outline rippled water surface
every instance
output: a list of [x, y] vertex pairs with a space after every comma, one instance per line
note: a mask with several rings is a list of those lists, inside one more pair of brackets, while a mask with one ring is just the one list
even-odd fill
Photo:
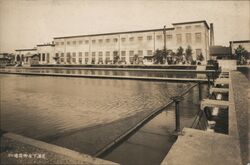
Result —
[[1, 81], [1, 129], [17, 133], [34, 138], [40, 138], [71, 130], [84, 128], [95, 125], [109, 123], [138, 113], [144, 111], [150, 112], [155, 109], [167, 103], [170, 97], [180, 92], [192, 84], [158, 82], [125, 80], [99, 79], [75, 78], [55, 77], [23, 76], [3, 74], [0, 75]]

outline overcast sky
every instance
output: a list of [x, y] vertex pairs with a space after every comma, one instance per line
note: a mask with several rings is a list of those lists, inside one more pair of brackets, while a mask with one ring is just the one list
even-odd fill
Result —
[[190, 21], [205, 20], [209, 23], [214, 23], [215, 39], [215, 44], [220, 45], [228, 46], [228, 42], [232, 40], [250, 40], [250, 1], [172, 1], [142, 0], [138, 1], [126, 0], [89, 1], [79, 0], [0, 0], [0, 52], [12, 52], [16, 49], [25, 48], [32, 48], [38, 44], [47, 43], [52, 41], [53, 37], [113, 32], [123, 31], [140, 30], [155, 28], [163, 28], [163, 26], [172, 27], [172, 23]]

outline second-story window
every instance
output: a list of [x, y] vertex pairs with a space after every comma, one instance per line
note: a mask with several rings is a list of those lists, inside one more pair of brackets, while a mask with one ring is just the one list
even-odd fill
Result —
[[93, 45], [96, 41], [97, 40], [92, 40]]
[[142, 35], [141, 37], [140, 35], [138, 38], [138, 41], [142, 41], [143, 39]]
[[177, 42], [178, 44], [182, 43], [182, 35], [180, 34], [176, 34]]
[[201, 41], [201, 33], [195, 33], [195, 42], [200, 43]]
[[162, 35], [157, 35], [156, 38], [158, 40], [162, 40]]
[[191, 33], [186, 33], [186, 43], [191, 43]]
[[67, 41], [67, 45], [70, 45], [70, 41]]
[[88, 44], [90, 42], [87, 40], [85, 40], [85, 44]]
[[152, 40], [152, 36], [147, 36], [147, 40]]
[[129, 40], [130, 41], [134, 41], [134, 37], [130, 37]]
[[169, 41], [172, 40], [172, 35], [166, 35], [166, 39]]
[[116, 38], [114, 38], [113, 41], [116, 42], [119, 40]]
[[76, 45], [76, 41], [73, 41], [73, 45]]
[[121, 38], [121, 41], [124, 42], [126, 41], [126, 38]]

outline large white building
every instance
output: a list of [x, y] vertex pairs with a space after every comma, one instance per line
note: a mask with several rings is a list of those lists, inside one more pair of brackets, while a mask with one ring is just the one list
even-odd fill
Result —
[[[116, 62], [127, 64], [133, 64], [136, 57], [140, 63], [145, 57], [152, 56], [157, 49], [163, 49], [165, 44], [167, 49], [176, 52], [180, 46], [185, 50], [189, 44], [193, 51], [192, 55], [194, 60], [202, 53], [205, 62], [209, 59], [209, 27], [206, 21], [195, 21], [193, 22], [172, 23], [173, 27], [169, 28], [152, 29], [148, 30], [135, 31], [121, 32], [109, 33], [73, 36], [57, 37], [53, 38], [53, 43], [46, 46], [37, 45], [37, 53], [40, 58], [40, 64], [51, 64], [55, 62], [54, 57], [58, 57], [58, 62], [61, 64], [108, 64]], [[19, 51], [19, 55], [23, 53]]]

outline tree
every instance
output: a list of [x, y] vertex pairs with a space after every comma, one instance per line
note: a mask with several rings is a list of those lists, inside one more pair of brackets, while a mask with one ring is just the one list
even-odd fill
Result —
[[168, 54], [168, 53], [165, 49], [161, 50], [157, 49], [155, 52], [153, 57], [155, 65], [156, 64], [164, 64], [165, 61]]
[[190, 45], [189, 44], [185, 51], [185, 57], [188, 63], [191, 63], [193, 61], [192, 54], [192, 49]]
[[116, 64], [118, 63], [120, 56], [119, 58], [118, 51], [114, 51], [113, 54], [114, 55], [113, 59], [113, 63]]
[[182, 59], [184, 49], [180, 46], [177, 50], [176, 55], [177, 62], [182, 62], [183, 61], [183, 57]]
[[139, 57], [136, 53], [134, 56], [134, 60], [133, 58], [134, 62], [132, 63], [136, 64], [139, 64]]
[[239, 45], [235, 50], [234, 48], [236, 59], [237, 59], [237, 63], [240, 64], [245, 64], [246, 62], [248, 53], [242, 45]]
[[201, 53], [197, 56], [197, 60], [202, 61], [204, 60], [204, 57], [202, 53]]

